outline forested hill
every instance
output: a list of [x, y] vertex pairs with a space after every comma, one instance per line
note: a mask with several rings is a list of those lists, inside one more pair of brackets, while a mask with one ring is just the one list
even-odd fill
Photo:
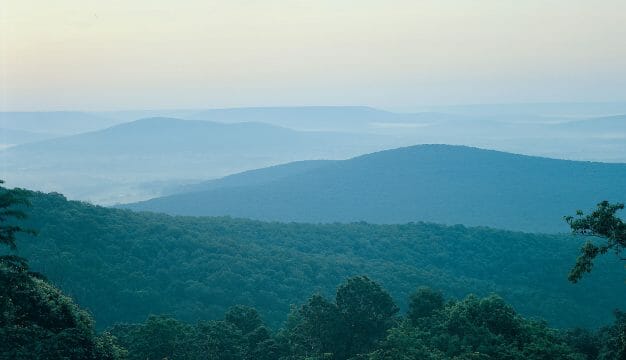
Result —
[[234, 176], [222, 180], [219, 186], [207, 186], [206, 190], [183, 193], [127, 205], [131, 209], [186, 215], [227, 215], [265, 220], [312, 222], [342, 222], [365, 221], [377, 223], [400, 223], [420, 221], [477, 226], [486, 226], [531, 232], [560, 232], [569, 230], [561, 218], [579, 209], [591, 209], [600, 200], [626, 201], [626, 164], [614, 164], [560, 160], [520, 155], [460, 146], [438, 145], [419, 145], [370, 154], [343, 161], [330, 162], [318, 167], [269, 180], [252, 182], [248, 173], [245, 184], [240, 181], [236, 186], [224, 186], [240, 178]]
[[40, 231], [37, 237], [23, 237], [18, 240], [20, 254], [28, 258], [33, 269], [43, 273], [81, 305], [93, 312], [99, 326], [104, 327], [117, 322], [141, 322], [149, 314], [169, 314], [192, 323], [200, 319], [219, 318], [230, 305], [238, 304], [253, 305], [271, 325], [277, 326], [284, 320], [291, 304], [301, 304], [316, 290], [328, 295], [348, 276], [366, 274], [386, 287], [396, 299], [403, 300], [420, 285], [441, 289], [447, 296], [462, 297], [469, 293], [483, 295], [494, 292], [501, 295], [524, 315], [545, 317], [554, 326], [594, 326], [611, 322], [613, 309], [622, 306], [626, 293], [623, 267], [618, 260], [608, 257], [596, 265], [592, 274], [576, 285], [567, 282], [566, 278], [583, 239], [552, 235], [537, 235], [488, 229], [418, 223], [399, 225], [375, 225], [364, 223], [319, 225], [290, 223], [271, 223], [239, 219], [179, 217], [92, 206], [84, 203], [67, 201], [62, 195], [33, 193], [28, 226]]

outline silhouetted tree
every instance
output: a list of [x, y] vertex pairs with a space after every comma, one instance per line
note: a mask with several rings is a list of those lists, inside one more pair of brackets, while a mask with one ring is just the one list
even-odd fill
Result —
[[[16, 250], [16, 234], [23, 233], [35, 234], [33, 230], [25, 229], [16, 223], [17, 220], [22, 220], [26, 218], [26, 213], [19, 207], [25, 207], [30, 206], [26, 191], [19, 189], [6, 189], [0, 185], [0, 245], [6, 245], [12, 250]], [[4, 263], [11, 267], [18, 269], [27, 270], [26, 260], [14, 255], [5, 255], [0, 257], [0, 263]], [[5, 183], [1, 179], [0, 184]]]
[[603, 201], [597, 205], [597, 209], [587, 216], [582, 211], [578, 210], [576, 216], [566, 216], [565, 219], [572, 229], [573, 233], [588, 236], [597, 237], [607, 241], [601, 244], [596, 244], [591, 241], [587, 241], [581, 249], [581, 254], [577, 259], [576, 263], [569, 275], [569, 280], [575, 283], [579, 281], [585, 273], [591, 272], [594, 260], [598, 255], [607, 253], [608, 251], [612, 250], [619, 255], [621, 251], [626, 245], [626, 226], [621, 219], [616, 216], [617, 211], [624, 209], [624, 204], [612, 204], [607, 201]]

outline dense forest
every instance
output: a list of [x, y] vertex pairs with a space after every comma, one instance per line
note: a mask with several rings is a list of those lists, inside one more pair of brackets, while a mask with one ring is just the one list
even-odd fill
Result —
[[626, 292], [622, 265], [614, 258], [601, 259], [590, 276], [574, 286], [566, 280], [583, 240], [565, 236], [529, 234], [488, 229], [418, 223], [399, 225], [375, 225], [364, 223], [322, 225], [270, 223], [242, 219], [179, 217], [106, 208], [68, 200], [57, 194], [30, 193], [32, 205], [26, 226], [38, 230], [38, 236], [20, 238], [19, 254], [29, 259], [32, 268], [42, 273], [94, 315], [100, 328], [119, 322], [140, 322], [149, 314], [168, 313], [183, 321], [219, 318], [231, 305], [240, 304], [256, 307], [271, 328], [277, 328], [285, 320], [291, 304], [302, 303], [312, 293], [332, 294], [334, 287], [348, 277], [365, 273], [386, 287], [404, 311], [407, 307], [406, 300], [417, 284], [439, 289], [448, 297], [463, 298], [471, 292], [481, 296], [497, 293], [524, 315], [546, 318], [552, 326], [565, 327], [581, 326], [596, 327], [611, 322], [613, 309], [622, 307]]
[[[111, 209], [66, 200], [62, 195], [0, 189], [0, 244], [8, 245], [10, 252], [0, 258], [0, 359], [139, 359], [338, 359], [453, 359], [547, 359], [592, 360], [623, 359], [626, 355], [626, 315], [612, 308], [623, 298], [621, 288], [602, 292], [607, 280], [620, 283], [621, 272], [609, 271], [612, 263], [605, 258], [583, 284], [571, 285], [563, 281], [576, 253], [572, 238], [430, 224], [374, 225], [364, 223], [321, 225], [266, 223], [225, 218], [188, 218]], [[567, 220], [584, 231], [596, 230], [582, 214]], [[572, 330], [554, 328], [537, 316], [543, 313], [551, 317], [549, 322]], [[505, 294], [515, 306], [498, 295], [472, 295], [496, 291]], [[333, 296], [326, 285], [330, 282], [340, 283]], [[573, 327], [605, 324], [596, 330]], [[392, 293], [404, 296], [404, 301], [397, 304]], [[565, 255], [568, 261], [551, 261]], [[622, 208], [608, 206], [609, 213]], [[622, 238], [610, 246], [622, 246]], [[395, 290], [390, 294], [381, 283]]]
[[525, 319], [496, 295], [481, 298], [471, 295], [461, 300], [445, 300], [441, 293], [424, 287], [419, 288], [410, 296], [407, 314], [401, 314], [393, 299], [380, 285], [364, 276], [348, 278], [337, 290], [333, 300], [315, 293], [300, 306], [293, 307], [284, 326], [277, 331], [271, 331], [254, 308], [240, 305], [229, 308], [219, 320], [202, 320], [190, 324], [165, 315], [150, 315], [144, 323], [115, 325], [98, 334], [94, 331], [92, 318], [45, 280], [27, 271], [27, 266], [11, 266], [4, 260], [0, 264], [0, 301], [3, 311], [0, 315], [0, 358], [16, 360], [50, 359], [79, 360], [209, 359], [220, 360], [277, 360], [348, 359], [391, 360], [404, 359], [437, 360], [503, 359], [510, 360], [613, 360], [626, 358], [626, 314], [615, 312], [615, 323], [596, 331], [580, 329], [558, 330], [550, 328], [542, 321]]
[[441, 293], [425, 287], [418, 288], [411, 296], [407, 313], [400, 315], [393, 299], [380, 285], [364, 276], [348, 278], [338, 289], [333, 300], [314, 293], [302, 306], [293, 307], [285, 326], [274, 333], [265, 326], [255, 309], [244, 306], [232, 306], [221, 319], [188, 324], [166, 316], [151, 316], [143, 324], [115, 325], [109, 331], [128, 351], [129, 359], [268, 359], [347, 359], [392, 360], [403, 359], [438, 360], [502, 359], [513, 360], [553, 360], [618, 359], [626, 355], [623, 340], [619, 338], [626, 328], [626, 315], [618, 312], [615, 323], [596, 332], [579, 329], [567, 331], [551, 329], [543, 322], [523, 318], [509, 305], [496, 295], [481, 298], [471, 295], [461, 300], [446, 300]]

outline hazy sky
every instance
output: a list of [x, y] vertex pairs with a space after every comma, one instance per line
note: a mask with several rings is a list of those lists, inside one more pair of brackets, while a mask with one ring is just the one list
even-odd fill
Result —
[[367, 105], [388, 108], [404, 108], [431, 104], [626, 100], [626, 0], [426, 0], [326, 0], [304, 1], [274, 0], [174, 1], [152, 0], [0, 0], [0, 110], [106, 109], [211, 107], [282, 105]]

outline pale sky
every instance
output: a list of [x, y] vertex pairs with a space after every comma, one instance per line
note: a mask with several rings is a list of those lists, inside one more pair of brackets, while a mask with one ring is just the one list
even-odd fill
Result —
[[576, 101], [626, 101], [626, 1], [622, 0], [380, 0], [227, 0], [221, 1], [105, 0], [0, 0], [0, 110], [96, 110], [297, 105], [365, 105], [386, 108], [447, 104]]

